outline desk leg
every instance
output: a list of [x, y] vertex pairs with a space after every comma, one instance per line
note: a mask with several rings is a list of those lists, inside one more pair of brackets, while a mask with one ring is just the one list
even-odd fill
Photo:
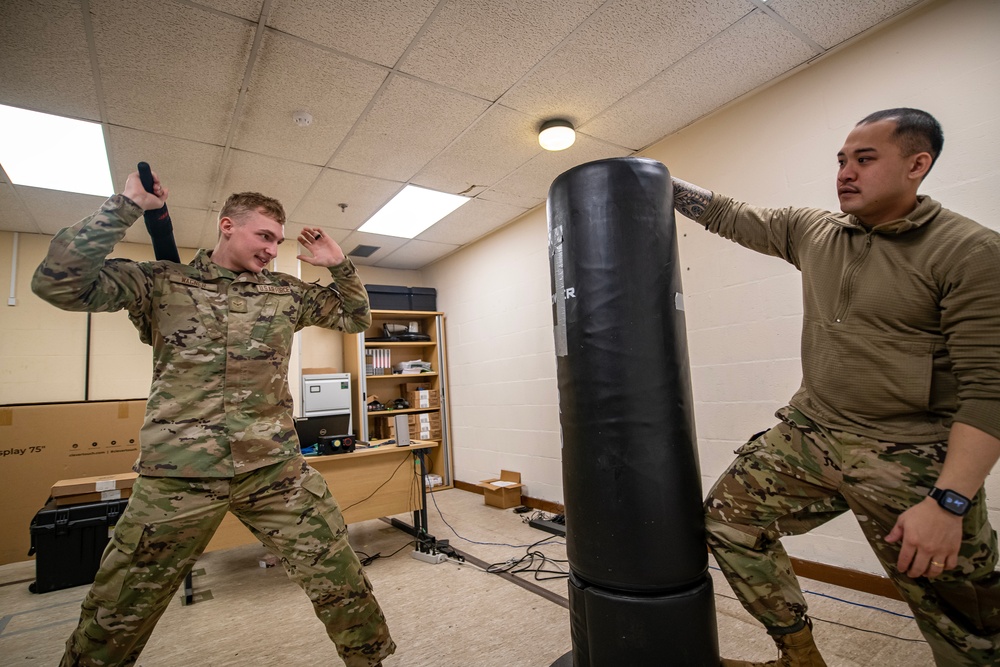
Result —
[[182, 599], [182, 605], [186, 606], [194, 603], [193, 579], [191, 571], [187, 573], [184, 582], [184, 595]]
[[427, 500], [426, 477], [427, 473], [426, 462], [426, 452], [422, 449], [418, 449], [414, 453], [419, 463], [420, 475], [420, 489], [421, 507], [414, 511], [414, 526], [418, 538], [422, 533], [426, 533], [429, 527], [427, 509]]

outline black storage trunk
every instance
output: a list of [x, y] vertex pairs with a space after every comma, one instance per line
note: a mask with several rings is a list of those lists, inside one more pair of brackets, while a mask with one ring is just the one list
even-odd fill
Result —
[[370, 300], [371, 308], [377, 310], [424, 311], [436, 311], [436, 288], [410, 287], [386, 285], [365, 285]]
[[416, 311], [436, 311], [436, 288], [411, 287], [410, 290], [410, 309]]
[[36, 562], [36, 581], [28, 588], [34, 593], [42, 593], [92, 583], [98, 570], [102, 555], [109, 541], [113, 528], [128, 503], [127, 498], [105, 502], [85, 504], [38, 511], [30, 524], [31, 548], [29, 555], [34, 553]]
[[368, 291], [371, 308], [377, 310], [410, 310], [410, 299], [409, 288], [401, 286], [381, 285], [365, 285], [366, 290]]

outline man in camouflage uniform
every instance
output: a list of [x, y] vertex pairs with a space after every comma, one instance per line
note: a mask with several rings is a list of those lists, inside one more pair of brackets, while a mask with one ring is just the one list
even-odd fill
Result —
[[345, 521], [322, 476], [308, 466], [299, 451], [286, 377], [293, 334], [309, 324], [358, 333], [371, 323], [368, 297], [352, 263], [333, 240], [319, 229], [306, 227], [297, 240], [309, 251], [298, 259], [330, 270], [333, 282], [325, 287], [265, 269], [283, 240], [284, 212], [279, 201], [254, 193], [233, 194], [220, 211], [218, 243], [212, 252], [201, 250], [190, 264], [105, 259], [143, 211], [161, 208], [168, 194], [156, 178], [153, 193], [145, 192], [136, 173], [128, 177], [123, 194], [111, 197], [97, 213], [58, 233], [34, 276], [31, 289], [45, 300], [65, 310], [103, 312], [126, 309], [142, 340], [153, 347], [154, 365], [132, 498], [118, 522], [93, 586], [83, 604], [79, 626], [69, 639], [61, 666], [133, 665], [173, 595], [230, 510], [265, 544], [280, 555], [289, 576], [305, 590], [348, 667], [371, 667], [395, 651], [385, 621], [357, 557], [348, 544]]
[[[705, 506], [709, 544], [723, 572], [747, 610], [766, 626], [781, 654], [766, 666], [825, 666], [813, 639], [806, 604], [780, 537], [804, 533], [851, 509], [889, 577], [909, 604], [939, 666], [1000, 665], [1000, 578], [996, 535], [989, 523], [983, 484], [1000, 453], [1000, 235], [944, 208], [916, 191], [943, 147], [943, 134], [936, 120], [921, 110], [893, 109], [870, 114], [853, 129], [839, 155], [837, 186], [843, 215], [810, 209], [759, 209], [674, 179], [676, 209], [719, 235], [759, 252], [783, 258], [802, 271], [804, 313], [802, 343], [803, 383], [788, 405], [777, 412], [780, 422], [737, 450], [738, 457], [710, 491]], [[745, 667], [762, 664], [722, 659], [725, 667]]]

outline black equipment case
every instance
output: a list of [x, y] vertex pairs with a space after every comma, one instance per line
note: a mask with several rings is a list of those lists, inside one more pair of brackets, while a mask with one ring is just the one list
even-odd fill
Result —
[[31, 548], [28, 555], [34, 555], [36, 564], [36, 581], [28, 587], [34, 593], [42, 593], [92, 583], [98, 570], [103, 553], [110, 539], [114, 527], [128, 503], [128, 498], [102, 502], [39, 510], [30, 523]]

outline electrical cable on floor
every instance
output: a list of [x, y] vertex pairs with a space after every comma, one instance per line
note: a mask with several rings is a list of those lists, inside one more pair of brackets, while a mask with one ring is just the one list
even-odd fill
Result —
[[536, 546], [551, 544], [552, 545], [565, 545], [565, 541], [552, 541], [551, 538], [543, 538], [551, 541], [538, 542], [528, 545], [523, 544], [519, 545], [515, 545], [506, 543], [484, 542], [477, 541], [461, 536], [455, 529], [444, 517], [433, 494], [428, 494], [434, 504], [438, 514], [442, 521], [451, 531], [456, 537], [464, 541], [474, 544], [489, 546], [505, 546], [513, 548], [528, 548]]
[[[810, 613], [809, 618], [813, 620], [838, 626], [870, 634], [879, 635], [889, 638], [912, 643], [925, 643], [925, 639], [915, 639], [903, 637], [882, 632], [863, 628], [847, 624], [818, 617]], [[739, 602], [741, 601], [736, 597], [717, 592], [713, 594], [718, 597]]]
[[[809, 594], [830, 599], [850, 605], [866, 608], [882, 612], [888, 614], [908, 619], [914, 620], [914, 616], [903, 613], [893, 611], [880, 607], [856, 602], [836, 597], [831, 595], [803, 589], [803, 593]], [[709, 566], [710, 569], [722, 572], [720, 568], [716, 566]]]
[[[535, 547], [545, 545], [565, 545], [565, 541], [553, 541], [549, 538], [544, 538], [530, 545], [513, 545], [505, 543], [481, 542], [462, 537], [445, 518], [433, 494], [429, 494], [441, 519], [457, 538], [470, 543], [489, 546], [506, 546], [516, 548], [525, 548], [527, 553], [518, 560], [510, 559], [506, 562], [491, 564], [484, 572], [498, 574], [502, 573], [515, 574], [531, 571], [535, 573], [535, 579], [539, 581], [568, 577], [568, 573], [560, 569], [556, 563], [568, 563], [568, 560], [551, 559], [540, 552], [532, 554], [530, 550]], [[924, 643], [924, 639], [913, 639], [858, 627], [809, 615], [814, 620], [863, 632], [912, 643]], [[803, 592], [841, 602], [846, 604], [870, 609], [912, 620], [912, 616], [882, 608], [877, 606], [854, 602], [826, 594], [805, 590]], [[529, 517], [522, 516], [523, 523], [535, 518], [548, 518], [543, 511], [538, 511]], [[546, 562], [551, 562], [559, 571], [542, 569]], [[737, 598], [716, 592], [715, 596], [740, 602]], [[538, 566], [533, 571], [530, 567], [538, 559]], [[525, 560], [529, 561], [524, 567], [517, 569]], [[552, 577], [540, 577], [539, 574], [552, 574]], [[713, 566], [709, 568], [721, 572], [720, 568]]]
[[373, 556], [359, 550], [354, 550], [357, 555], [365, 557], [360, 559], [360, 561], [362, 566], [366, 567], [376, 560], [390, 558], [409, 546], [414, 545], [416, 541], [412, 540], [409, 540], [396, 550], [390, 554], [383, 556], [380, 551], [374, 554]]
[[[495, 574], [502, 573], [518, 574], [526, 572], [533, 572], [535, 581], [542, 581], [565, 578], [569, 578], [569, 572], [561, 568], [559, 563], [568, 563], [568, 559], [558, 559], [552, 558], [539, 551], [533, 551], [534, 547], [549, 539], [544, 538], [534, 544], [527, 547], [525, 555], [516, 560], [510, 559], [505, 562], [491, 564], [486, 570], [487, 573]], [[548, 564], [554, 566], [555, 570], [544, 568]], [[552, 576], [540, 576], [544, 574]]]

